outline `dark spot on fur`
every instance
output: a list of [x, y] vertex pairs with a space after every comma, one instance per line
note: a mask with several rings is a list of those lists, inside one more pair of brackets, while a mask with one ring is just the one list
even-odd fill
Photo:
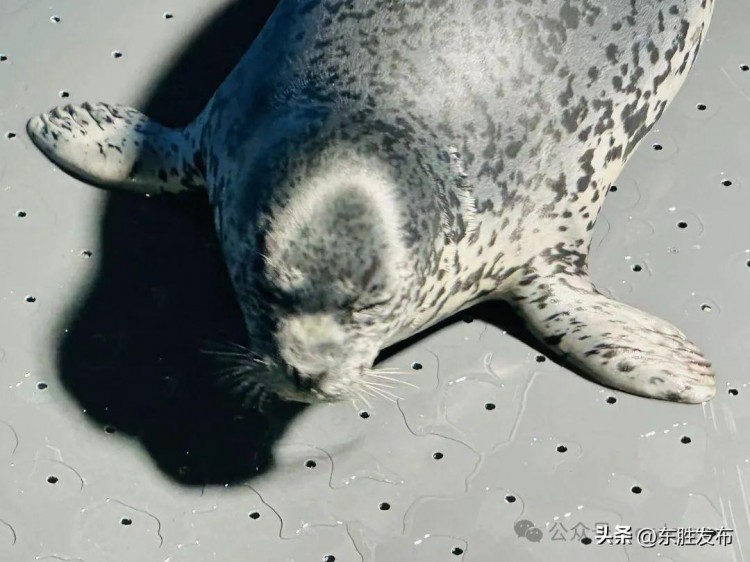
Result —
[[562, 333], [564, 334], [558, 334], [554, 335], [544, 338], [544, 343], [545, 343], [550, 346], [557, 346], [562, 340], [566, 334]]

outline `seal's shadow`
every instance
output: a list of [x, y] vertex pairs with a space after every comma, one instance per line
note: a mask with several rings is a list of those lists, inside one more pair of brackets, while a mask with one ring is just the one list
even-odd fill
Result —
[[[100, 265], [89, 290], [63, 326], [67, 331], [58, 349], [58, 367], [63, 383], [95, 424], [135, 436], [166, 474], [184, 483], [223, 483], [244, 479], [270, 468], [270, 446], [300, 409], [291, 405], [275, 409], [273, 418], [246, 412], [216, 382], [216, 359], [200, 351], [208, 341], [244, 342], [241, 317], [216, 243], [209, 206], [204, 196], [148, 198], [112, 191], [107, 197], [96, 258]], [[192, 38], [174, 64], [158, 79], [147, 103], [140, 109], [166, 125], [184, 125], [195, 117], [250, 45], [275, 6], [278, 0], [234, 1]]]
[[[185, 484], [227, 483], [255, 476], [272, 467], [271, 446], [302, 408], [294, 405], [274, 405], [272, 417], [246, 411], [217, 383], [215, 359], [201, 351], [209, 341], [243, 342], [244, 330], [239, 309], [222, 260], [214, 232], [210, 209], [204, 196], [159, 197], [145, 198], [126, 193], [110, 192], [101, 223], [99, 269], [87, 294], [63, 325], [66, 331], [59, 348], [58, 365], [64, 387], [77, 399], [93, 421], [109, 431], [120, 431], [136, 437], [165, 474]], [[186, 125], [196, 116], [251, 43], [274, 8], [278, 0], [236, 0], [203, 28], [159, 79], [142, 111], [168, 126]], [[530, 341], [513, 315], [499, 305], [483, 305], [481, 316]], [[380, 358], [387, 357], [445, 325], [446, 321], [431, 330], [385, 351]]]

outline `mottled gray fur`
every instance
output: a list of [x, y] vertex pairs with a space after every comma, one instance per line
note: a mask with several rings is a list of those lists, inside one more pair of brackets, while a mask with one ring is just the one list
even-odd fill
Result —
[[292, 400], [328, 400], [375, 391], [379, 375], [370, 368], [379, 350], [484, 299], [508, 299], [544, 343], [602, 383], [637, 394], [686, 402], [701, 402], [712, 397], [716, 389], [710, 365], [681, 332], [667, 322], [602, 296], [586, 275], [590, 234], [606, 193], [630, 155], [679, 90], [705, 36], [714, 0], [282, 0], [256, 41], [195, 122], [183, 131], [166, 130], [128, 109], [106, 106], [68, 107], [31, 120], [27, 129], [37, 145], [56, 163], [94, 183], [155, 192], [206, 187], [215, 212], [217, 231], [248, 327], [248, 349], [238, 370], [239, 386], [248, 392], [272, 391]]

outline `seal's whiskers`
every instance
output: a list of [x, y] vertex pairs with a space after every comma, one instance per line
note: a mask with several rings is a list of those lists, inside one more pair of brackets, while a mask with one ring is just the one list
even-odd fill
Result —
[[419, 388], [418, 386], [410, 382], [383, 375], [382, 374], [369, 371], [363, 372], [364, 376], [365, 376], [387, 381], [402, 385], [411, 387], [418, 390]]

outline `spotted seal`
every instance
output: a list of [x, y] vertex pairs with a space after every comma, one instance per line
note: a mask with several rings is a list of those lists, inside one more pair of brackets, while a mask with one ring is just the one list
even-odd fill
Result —
[[592, 230], [607, 190], [639, 143], [677, 93], [697, 55], [711, 17], [713, 0], [428, 0], [281, 0], [262, 32], [195, 121], [184, 129], [166, 129], [132, 108], [103, 104], [68, 105], [30, 119], [27, 130], [36, 147], [68, 172], [97, 185], [153, 193], [206, 189], [214, 211], [218, 237], [246, 322], [249, 343], [237, 354], [237, 386], [250, 397], [273, 393], [294, 401], [333, 400], [379, 390], [383, 378], [371, 368], [380, 350], [480, 301], [499, 298], [510, 302], [541, 342], [594, 380], [634, 394], [689, 403], [706, 401], [716, 393], [712, 366], [684, 334], [668, 322], [614, 300], [597, 291], [586, 272]]

